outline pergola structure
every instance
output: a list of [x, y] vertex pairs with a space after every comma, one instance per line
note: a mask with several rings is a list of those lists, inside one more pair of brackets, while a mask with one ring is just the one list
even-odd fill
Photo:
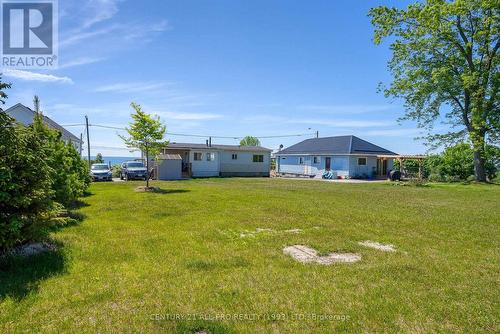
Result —
[[423, 162], [427, 157], [428, 156], [420, 155], [378, 155], [377, 158], [382, 159], [390, 159], [397, 160], [399, 163], [399, 170], [401, 174], [402, 173], [402, 169], [403, 163], [405, 160], [417, 160], [419, 165], [419, 169], [418, 174], [419, 179], [422, 179], [422, 166]]

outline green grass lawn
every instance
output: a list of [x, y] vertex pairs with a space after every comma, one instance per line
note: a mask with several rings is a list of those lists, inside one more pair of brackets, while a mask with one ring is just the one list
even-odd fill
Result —
[[[159, 193], [136, 193], [132, 191], [140, 182], [94, 184], [79, 211], [83, 218], [79, 224], [59, 230], [52, 236], [60, 246], [58, 251], [23, 260], [19, 259], [0, 271], [0, 332], [73, 333], [193, 333], [203, 328], [208, 333], [239, 333], [430, 332], [498, 332], [500, 267], [500, 185], [436, 185], [425, 187], [406, 187], [387, 184], [336, 184], [323, 182], [267, 179], [205, 179], [175, 182], [154, 182], [166, 191]], [[361, 262], [328, 266], [298, 263], [283, 253], [283, 247], [302, 243], [324, 253], [339, 251], [357, 252], [363, 256]], [[357, 243], [364, 240], [394, 244], [399, 251], [390, 253], [362, 247]], [[240, 237], [259, 228], [273, 229], [252, 236]], [[286, 233], [290, 229], [302, 229], [302, 234]]]

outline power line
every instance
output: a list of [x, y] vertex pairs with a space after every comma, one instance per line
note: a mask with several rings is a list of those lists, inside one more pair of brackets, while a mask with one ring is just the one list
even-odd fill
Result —
[[81, 124], [72, 124], [60, 125], [63, 127], [74, 127], [79, 126], [83, 126], [87, 125], [83, 123]]
[[120, 150], [135, 151], [139, 151], [139, 149], [137, 148], [131, 148], [119, 147], [105, 146], [95, 145], [97, 146], [91, 145], [90, 148], [93, 149], [105, 149]]
[[[225, 136], [209, 135], [195, 134], [175, 133], [167, 132], [167, 135], [173, 136], [192, 137], [203, 138], [207, 138], [212, 137], [210, 138], [225, 139], [231, 139], [236, 140], [244, 138], [244, 136]], [[318, 133], [302, 133], [300, 134], [274, 135], [262, 136], [257, 136], [255, 137], [261, 139], [284, 138], [296, 137], [307, 136], [314, 136]], [[89, 124], [89, 127], [93, 127], [109, 129], [120, 130], [126, 130], [126, 128], [96, 124]], [[70, 124], [68, 125], [61, 125], [64, 127], [85, 126], [85, 124]]]

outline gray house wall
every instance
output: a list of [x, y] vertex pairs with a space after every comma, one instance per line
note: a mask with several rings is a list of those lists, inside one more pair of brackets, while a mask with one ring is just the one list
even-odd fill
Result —
[[[269, 176], [270, 172], [270, 153], [266, 152], [254, 152], [232, 151], [222, 151], [220, 154], [220, 176]], [[263, 155], [263, 162], [253, 162], [253, 155]], [[237, 160], [232, 159], [233, 154], [237, 154]]]
[[27, 126], [33, 123], [33, 113], [30, 112], [25, 110], [25, 109], [18, 106], [13, 106], [15, 107], [10, 108], [8, 114], [18, 122], [26, 126]]
[[[376, 170], [377, 166], [377, 157], [361, 156], [349, 156], [349, 177], [364, 178], [371, 177]], [[366, 158], [366, 165], [358, 165], [358, 158]]]
[[[191, 172], [193, 177], [239, 176], [261, 176], [268, 177], [270, 174], [270, 151], [255, 151], [231, 150], [206, 147], [202, 148], [188, 148], [182, 149], [178, 148], [162, 150], [166, 154], [181, 154], [186, 163], [191, 163]], [[253, 155], [263, 155], [263, 162], [253, 162]], [[201, 160], [194, 160], [195, 153], [201, 154]], [[214, 159], [210, 161], [206, 160], [209, 154], [213, 154]], [[233, 161], [232, 157], [233, 153], [237, 155], [237, 159]]]
[[[333, 155], [282, 155], [284, 156], [277, 155], [277, 163], [279, 166], [278, 172], [282, 173], [315, 175], [324, 173], [325, 171], [326, 158], [331, 158], [331, 166], [330, 170], [338, 175], [344, 177], [349, 176], [349, 156]], [[318, 157], [318, 163], [314, 164], [314, 157]], [[303, 158], [304, 164], [299, 164], [301, 156]]]
[[[189, 152], [189, 161], [191, 162], [192, 170], [192, 177], [210, 177], [219, 176], [220, 153], [216, 150], [210, 149], [194, 149]], [[194, 160], [194, 153], [202, 153], [201, 160]], [[207, 161], [207, 155], [212, 153], [214, 154], [214, 161]]]

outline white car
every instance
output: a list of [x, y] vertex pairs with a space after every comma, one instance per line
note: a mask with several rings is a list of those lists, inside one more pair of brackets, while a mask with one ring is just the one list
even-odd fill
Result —
[[91, 173], [90, 171], [93, 180], [96, 181], [112, 181], [112, 172], [108, 164], [97, 163], [99, 164], [93, 164], [91, 167]]

